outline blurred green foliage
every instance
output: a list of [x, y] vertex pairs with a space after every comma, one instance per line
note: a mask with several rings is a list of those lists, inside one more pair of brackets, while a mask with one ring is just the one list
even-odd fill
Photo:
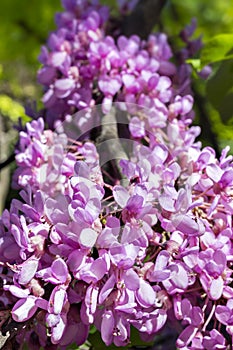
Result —
[[203, 67], [207, 64], [212, 64], [213, 69], [213, 73], [207, 81], [206, 86], [205, 95], [207, 99], [211, 104], [213, 108], [210, 112], [210, 117], [213, 123], [213, 129], [218, 136], [220, 146], [223, 147], [229, 144], [232, 152], [233, 148], [233, 72], [233, 32], [225, 34], [217, 34], [206, 41], [200, 56], [200, 66]]
[[10, 60], [22, 59], [29, 64], [34, 64], [36, 61], [39, 48], [39, 44], [44, 42], [49, 32], [54, 26], [53, 16], [55, 12], [61, 8], [59, 0], [15, 0], [11, 1], [7, 0], [1, 0], [0, 24], [1, 22], [0, 31], [1, 38], [0, 45], [0, 56], [2, 61], [6, 62]]
[[[24, 102], [27, 98], [37, 98], [39, 90], [36, 84], [36, 74], [39, 64], [37, 58], [40, 51], [40, 46], [45, 43], [49, 32], [55, 28], [54, 19], [54, 13], [61, 10], [60, 0], [1, 0], [0, 23], [0, 94], [6, 94], [11, 97]], [[2, 105], [0, 100], [0, 111], [2, 111]], [[10, 109], [8, 114], [11, 116]]]
[[[161, 16], [161, 29], [167, 33], [172, 38], [178, 35], [181, 29], [190, 22], [192, 18], [197, 18], [197, 29], [194, 35], [196, 37], [201, 36], [204, 44], [200, 62], [198, 59], [192, 62], [194, 68], [207, 63], [213, 63], [213, 72], [207, 81], [203, 81], [197, 79], [193, 81], [199, 93], [203, 96], [204, 108], [209, 118], [212, 132], [217, 135], [217, 139], [220, 150], [227, 145], [231, 145], [231, 151], [233, 154], [233, 60], [224, 61], [230, 58], [233, 53], [232, 49], [233, 45], [233, 0], [227, 0], [223, 1], [215, 0], [195, 0], [197, 1], [189, 0], [184, 1], [176, 0], [171, 0], [167, 2], [166, 7]], [[205, 130], [206, 125], [203, 122], [203, 115], [200, 114], [200, 110], [197, 110], [197, 114], [196, 123], [202, 126], [204, 140], [202, 137], [204, 145], [208, 144], [209, 140], [205, 139], [206, 135]], [[229, 34], [224, 37], [223, 34]]]
[[229, 33], [233, 32], [233, 4], [232, 0], [226, 0], [222, 1], [216, 0], [187, 0], [183, 1], [179, 0], [169, 0], [167, 3], [166, 8], [162, 15], [161, 20], [164, 30], [170, 35], [177, 35], [182, 28], [195, 17], [198, 22], [198, 27], [196, 33], [198, 35], [202, 35], [204, 41], [205, 41], [217, 34], [224, 33]]
[[30, 118], [25, 115], [23, 106], [12, 98], [5, 94], [0, 94], [0, 111], [2, 115], [7, 116], [10, 112], [11, 119], [13, 122], [17, 122], [19, 116], [21, 116], [24, 121], [28, 121], [29, 119]]

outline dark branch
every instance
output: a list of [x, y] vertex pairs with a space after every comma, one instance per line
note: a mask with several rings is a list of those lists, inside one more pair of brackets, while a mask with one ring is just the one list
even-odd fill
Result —
[[0, 171], [7, 166], [12, 163], [15, 159], [15, 154], [11, 154], [6, 160], [0, 163]]
[[167, 0], [140, 0], [130, 15], [126, 16], [123, 20], [121, 28], [124, 35], [129, 36], [135, 34], [139, 36], [144, 39], [148, 37], [152, 30], [154, 25], [158, 23], [161, 12], [163, 8], [166, 4]]
[[200, 121], [202, 133], [202, 137], [210, 143], [210, 144], [214, 149], [216, 153], [217, 158], [219, 158], [221, 154], [216, 134], [213, 132], [210, 119], [209, 118], [209, 114], [207, 110], [207, 102], [205, 98], [198, 90], [195, 86], [195, 84], [193, 84], [192, 88], [194, 93], [194, 97], [196, 104], [197, 108], [199, 111], [200, 117]]
[[128, 159], [128, 156], [125, 151], [122, 144], [122, 140], [120, 138], [119, 140], [118, 127], [117, 112], [115, 107], [112, 107], [110, 112], [107, 114], [102, 116], [101, 123], [102, 130], [101, 131], [101, 135], [97, 138], [96, 143], [97, 149], [100, 156], [100, 163], [103, 167], [108, 161], [114, 161], [117, 171], [124, 185], [128, 184], [127, 178], [122, 174], [122, 170], [120, 164], [120, 159]]
[[[120, 31], [116, 30], [117, 36], [120, 33], [129, 36], [135, 34], [143, 38], [147, 38], [153, 28], [159, 21], [160, 14], [167, 1], [168, 0], [140, 0], [132, 12], [128, 16], [124, 16], [121, 20], [116, 20], [115, 27], [121, 27]], [[101, 123], [102, 129], [100, 137], [97, 140], [97, 147], [102, 159], [99, 160], [105, 164], [105, 158], [109, 160], [114, 159], [117, 170], [124, 185], [127, 185], [128, 181], [122, 174], [122, 170], [119, 163], [121, 159], [128, 159], [128, 156], [125, 151], [124, 147], [122, 147], [122, 139], [119, 134], [118, 126], [121, 121], [117, 120], [117, 111], [113, 107], [109, 114], [102, 117], [102, 121]], [[127, 123], [124, 119], [123, 123], [123, 129]], [[107, 28], [112, 32], [114, 32], [114, 28]]]

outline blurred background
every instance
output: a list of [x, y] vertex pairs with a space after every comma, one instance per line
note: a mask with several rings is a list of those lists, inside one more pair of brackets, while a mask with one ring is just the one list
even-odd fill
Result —
[[[5, 162], [13, 152], [15, 143], [17, 139], [17, 133], [13, 127], [21, 115], [23, 122], [27, 121], [23, 106], [27, 103], [35, 101], [39, 108], [41, 104], [42, 88], [37, 84], [36, 75], [39, 66], [38, 57], [41, 45], [45, 44], [50, 31], [55, 30], [54, 14], [62, 10], [61, 0], [1, 0], [0, 23], [0, 163]], [[222, 1], [216, 0], [188, 0], [184, 1], [176, 0], [167, 0], [154, 31], [164, 31], [175, 44], [179, 32], [194, 18], [198, 19], [195, 37], [201, 36], [204, 43], [215, 35], [222, 33], [233, 33], [233, 0]], [[228, 97], [221, 111], [213, 103], [214, 96], [218, 93], [225, 94], [225, 83], [229, 91], [233, 90], [233, 65], [228, 66], [219, 64], [215, 70], [220, 69], [225, 70], [224, 78], [214, 75], [207, 81], [198, 78], [194, 79], [194, 88], [196, 96], [196, 116], [195, 123], [202, 126], [201, 142], [205, 145], [213, 145], [217, 152], [228, 144], [231, 146], [231, 152], [233, 152], [233, 99]], [[5, 201], [9, 202], [10, 197], [15, 195], [8, 191], [10, 175], [14, 165], [12, 164], [3, 169], [0, 174], [0, 214], [4, 206]], [[113, 7], [113, 13], [116, 13], [116, 0], [106, 1], [100, 1]]]

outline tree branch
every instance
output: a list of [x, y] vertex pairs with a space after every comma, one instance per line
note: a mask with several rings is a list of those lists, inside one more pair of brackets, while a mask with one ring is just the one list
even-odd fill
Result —
[[119, 137], [118, 132], [117, 110], [113, 106], [108, 114], [102, 116], [101, 123], [102, 130], [101, 131], [101, 135], [97, 138], [96, 142], [96, 146], [100, 157], [100, 163], [102, 167], [108, 162], [114, 160], [117, 170], [118, 174], [122, 180], [127, 186], [128, 181], [126, 177], [122, 174], [122, 170], [120, 164], [120, 159], [128, 159], [128, 156], [125, 151], [122, 145], [122, 141]]
[[213, 132], [211, 122], [209, 118], [209, 114], [207, 110], [207, 102], [205, 98], [201, 94], [193, 83], [192, 88], [192, 89], [194, 93], [194, 98], [198, 109], [200, 114], [200, 122], [202, 133], [202, 137], [210, 143], [210, 144], [214, 149], [216, 153], [217, 158], [219, 158], [221, 154], [216, 134]]
[[7, 119], [0, 114], [0, 160], [5, 159], [4, 161], [0, 162], [0, 215], [4, 207], [5, 199], [6, 199], [9, 188], [10, 180], [10, 167], [7, 166], [14, 160], [14, 154], [13, 154], [9, 156], [9, 152], [10, 146], [15, 138], [16, 131], [12, 128], [11, 124], [9, 125], [8, 126]]
[[[121, 159], [129, 159], [122, 144], [126, 138], [120, 138], [121, 130], [119, 130], [120, 124], [124, 124], [122, 129], [125, 129], [125, 125], [128, 125], [128, 120], [120, 121], [115, 108], [113, 107], [109, 114], [103, 116], [101, 120], [101, 126], [102, 128], [100, 137], [97, 140], [97, 148], [100, 155], [100, 162], [103, 164], [110, 160], [115, 160], [115, 164], [117, 169], [118, 174], [122, 180], [123, 184], [127, 185], [128, 181], [122, 174], [122, 170], [119, 163]], [[128, 16], [124, 16], [121, 22], [117, 20], [116, 24], [121, 28], [120, 32], [125, 35], [128, 36], [135, 34], [145, 39], [151, 32], [155, 24], [158, 23], [160, 14], [167, 1], [168, 0], [140, 0], [133, 10]], [[130, 144], [126, 142], [126, 149]], [[124, 119], [128, 116], [119, 116]], [[119, 31], [117, 31], [117, 32], [119, 36]]]
[[5, 161], [0, 162], [0, 171], [7, 166], [12, 163], [15, 159], [15, 154], [11, 154]]
[[[4, 336], [1, 332], [0, 330], [0, 349], [4, 349], [4, 344], [6, 346], [7, 345], [5, 344], [7, 340], [10, 336], [10, 333], [9, 332]], [[5, 349], [7, 348], [5, 346]]]
[[166, 4], [167, 0], [140, 0], [134, 9], [131, 14], [125, 17], [122, 22], [121, 28], [124, 35], [129, 36], [135, 34], [139, 36], [144, 39], [150, 34], [154, 26], [154, 25], [158, 23], [161, 12], [163, 8]]

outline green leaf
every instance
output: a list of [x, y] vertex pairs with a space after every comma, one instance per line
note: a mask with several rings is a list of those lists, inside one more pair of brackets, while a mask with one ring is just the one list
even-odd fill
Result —
[[89, 334], [94, 334], [97, 330], [95, 326], [93, 325], [90, 326]]
[[[92, 345], [94, 350], [102, 350], [106, 348], [106, 346], [104, 342], [102, 341], [101, 336], [99, 332], [100, 331], [98, 331], [93, 334], [89, 334], [88, 340]], [[112, 350], [119, 350], [119, 347], [114, 346], [116, 345], [111, 345], [107, 347], [109, 348], [107, 349]]]
[[221, 141], [220, 139], [220, 143], [219, 141], [221, 149], [225, 148], [226, 146], [230, 146], [230, 152], [228, 153], [232, 154], [233, 150], [233, 139], [229, 140], [229, 139], [224, 140], [226, 139], [222, 139]]
[[24, 108], [21, 104], [15, 101], [7, 95], [3, 94], [0, 94], [0, 113], [8, 117], [14, 122], [16, 122], [20, 116], [22, 118], [23, 122], [26, 122], [31, 120], [31, 118], [25, 115]]
[[199, 59], [188, 59], [187, 58], [186, 63], [191, 64], [192, 67], [197, 71], [201, 70], [201, 60]]
[[[130, 333], [131, 333], [130, 337], [131, 341], [128, 345], [123, 348], [128, 349], [129, 349], [134, 346], [149, 346], [153, 345], [154, 341], [154, 338], [152, 341], [148, 342], [146, 342], [142, 341], [139, 335], [139, 333], [137, 329], [131, 326], [131, 328]], [[106, 348], [106, 346], [102, 340], [101, 336], [98, 330], [93, 334], [91, 334], [89, 333], [88, 341], [92, 344], [94, 350], [101, 350]], [[109, 346], [108, 345], [108, 349], [113, 350], [119, 350], [119, 347], [117, 347], [113, 344]]]
[[233, 34], [221, 34], [215, 36], [205, 43], [205, 45], [203, 48], [201, 55], [201, 67], [203, 67], [208, 64], [217, 62], [230, 59], [233, 58]]
[[223, 122], [226, 123], [232, 118], [233, 114], [233, 82], [232, 78], [233, 74], [233, 60], [223, 61], [216, 73], [208, 80], [206, 88], [207, 96], [214, 108], [218, 111]]
[[141, 340], [138, 330], [134, 327], [131, 326], [131, 331], [130, 329], [131, 335], [131, 346], [152, 346], [154, 343], [154, 338], [153, 340], [149, 342], [144, 342], [146, 341]]

